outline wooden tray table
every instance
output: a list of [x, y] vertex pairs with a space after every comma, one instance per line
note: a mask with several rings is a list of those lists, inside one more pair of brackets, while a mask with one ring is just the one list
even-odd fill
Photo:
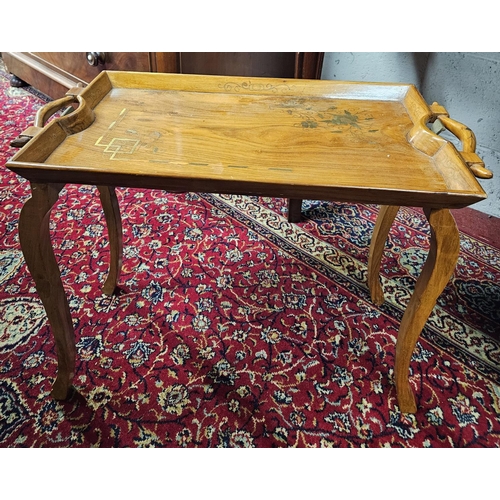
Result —
[[[41, 108], [32, 127], [22, 134], [28, 142], [6, 165], [31, 182], [32, 196], [22, 209], [19, 224], [21, 247], [51, 325], [58, 353], [58, 375], [51, 394], [58, 400], [69, 396], [75, 368], [75, 341], [70, 312], [50, 240], [49, 227], [50, 212], [66, 182], [98, 185], [109, 232], [111, 257], [110, 272], [102, 291], [112, 294], [119, 278], [122, 256], [122, 233], [119, 209], [113, 186], [149, 188], [182, 191], [246, 194], [295, 199], [315, 199], [382, 204], [372, 240], [368, 268], [368, 283], [373, 301], [379, 305], [384, 299], [378, 275], [384, 244], [400, 205], [423, 207], [432, 230], [429, 254], [401, 323], [396, 346], [395, 377], [399, 407], [404, 412], [416, 412], [416, 403], [409, 381], [409, 363], [419, 335], [455, 267], [459, 251], [459, 232], [448, 209], [467, 206], [487, 197], [474, 176], [491, 177], [476, 153], [474, 133], [449, 117], [445, 109], [435, 103], [430, 108], [412, 84], [378, 84], [309, 80], [292, 80], [104, 71], [85, 88], [72, 89], [66, 97]], [[428, 124], [438, 121], [461, 139], [463, 152], [430, 130]], [[77, 108], [69, 114], [45, 123], [55, 111], [70, 105]]]

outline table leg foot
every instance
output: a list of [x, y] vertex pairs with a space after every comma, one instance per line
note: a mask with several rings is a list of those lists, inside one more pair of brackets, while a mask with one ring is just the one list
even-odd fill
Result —
[[75, 390], [72, 384], [72, 380], [58, 374], [58, 375], [53, 385], [51, 393], [52, 398], [58, 401], [68, 401], [74, 394]]
[[45, 309], [55, 341], [58, 361], [58, 375], [53, 387], [52, 394], [55, 399], [66, 399], [71, 393], [71, 386], [74, 375], [76, 350], [75, 345], [74, 331], [69, 308], [51, 242], [49, 226], [51, 209], [58, 199], [58, 194], [64, 185], [31, 183], [32, 196], [25, 204], [21, 212], [19, 222], [19, 233], [21, 248], [28, 268], [35, 282], [36, 288]]
[[122, 265], [123, 247], [123, 239], [122, 226], [119, 206], [114, 187], [110, 186], [97, 186], [107, 225], [110, 248], [110, 266], [108, 276], [102, 288], [103, 293], [107, 295], [112, 295], [116, 289]]
[[395, 381], [399, 406], [402, 412], [416, 413], [415, 397], [409, 383], [409, 368], [412, 355], [421, 332], [439, 297], [449, 280], [456, 266], [460, 249], [460, 242], [458, 229], [452, 216], [448, 209], [434, 209], [425, 211], [431, 230], [431, 237], [429, 253], [421, 273], [416, 283], [414, 292], [401, 322], [396, 347], [395, 370]]
[[28, 84], [24, 81], [20, 79], [20, 78], [13, 74], [11, 74], [10, 77], [10, 86], [15, 88], [24, 87], [28, 86]]
[[390, 229], [399, 210], [399, 206], [381, 206], [372, 237], [370, 246], [368, 264], [368, 285], [370, 292], [372, 302], [377, 305], [381, 305], [384, 301], [384, 295], [379, 276], [379, 272], [384, 249]]
[[302, 219], [301, 211], [302, 205], [302, 199], [289, 199], [288, 202], [288, 222], [296, 223], [301, 221]]

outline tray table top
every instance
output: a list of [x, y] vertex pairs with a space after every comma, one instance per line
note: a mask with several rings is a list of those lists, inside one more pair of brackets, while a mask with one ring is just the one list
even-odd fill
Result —
[[485, 193], [453, 145], [430, 131], [426, 124], [432, 112], [414, 86], [401, 84], [373, 84], [316, 80], [295, 80], [121, 72], [103, 72], [79, 95], [80, 107], [68, 116], [53, 120], [8, 163], [8, 167], [34, 182], [68, 182], [212, 192], [221, 192], [435, 207], [457, 207], [469, 205], [485, 198]]

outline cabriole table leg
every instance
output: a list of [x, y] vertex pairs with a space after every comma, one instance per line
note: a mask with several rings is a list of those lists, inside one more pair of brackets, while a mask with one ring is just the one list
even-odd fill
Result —
[[421, 273], [416, 283], [414, 292], [402, 319], [396, 345], [395, 372], [395, 382], [399, 407], [402, 412], [415, 413], [417, 409], [414, 395], [409, 382], [409, 370], [411, 357], [420, 334], [434, 307], [439, 296], [448, 282], [456, 266], [460, 249], [459, 233], [455, 222], [448, 209], [426, 209], [425, 213], [431, 227], [431, 236], [429, 253]]
[[399, 206], [386, 206], [382, 205], [380, 209], [376, 222], [370, 245], [368, 264], [368, 285], [372, 301], [377, 305], [381, 305], [384, 301], [384, 295], [379, 276], [379, 272], [384, 249], [390, 229], [399, 210]]
[[116, 288], [122, 265], [123, 247], [123, 239], [122, 226], [119, 206], [114, 187], [110, 186], [97, 186], [107, 225], [110, 250], [110, 262], [109, 273], [106, 281], [103, 286], [102, 290], [105, 295], [112, 295]]
[[76, 353], [74, 331], [69, 308], [51, 242], [49, 226], [51, 209], [56, 202], [60, 191], [65, 186], [61, 184], [43, 184], [31, 183], [32, 196], [25, 204], [20, 214], [19, 227], [19, 232], [21, 247], [28, 268], [35, 282], [36, 288], [44, 306], [52, 331], [55, 340], [58, 360], [58, 373], [52, 389], [52, 396], [58, 400], [68, 399], [75, 370], [75, 357]]

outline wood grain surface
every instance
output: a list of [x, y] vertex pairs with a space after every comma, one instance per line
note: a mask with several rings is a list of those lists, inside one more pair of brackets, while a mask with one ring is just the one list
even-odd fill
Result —
[[[139, 182], [139, 187], [157, 187], [165, 189], [244, 193], [299, 198], [332, 199], [388, 204], [445, 207], [465, 206], [485, 198], [485, 194], [461, 156], [452, 145], [429, 130], [425, 125], [432, 113], [414, 87], [410, 85], [249, 78], [118, 72], [104, 72], [80, 95], [94, 110], [97, 119], [87, 129], [71, 133], [66, 123], [71, 115], [49, 126], [14, 158], [7, 166], [35, 181], [68, 181], [63, 172], [69, 172], [83, 183], [121, 185]], [[43, 151], [53, 150], [48, 156], [37, 147], [40, 142], [44, 143]], [[52, 129], [65, 128], [65, 136]], [[81, 106], [73, 114], [84, 112]]]

